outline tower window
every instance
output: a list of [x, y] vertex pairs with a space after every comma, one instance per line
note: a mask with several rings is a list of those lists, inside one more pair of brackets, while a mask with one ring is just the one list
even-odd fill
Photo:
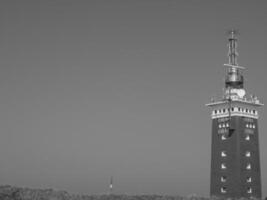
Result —
[[227, 140], [226, 139], [225, 135], [221, 135], [221, 139], [223, 140]]
[[251, 183], [252, 182], [252, 178], [251, 177], [247, 177], [246, 181], [247, 183]]
[[226, 123], [226, 127], [229, 127], [229, 123]]
[[221, 128], [222, 128], [222, 125], [220, 123], [218, 127]]
[[217, 114], [217, 110], [215, 110], [214, 113]]
[[222, 151], [221, 153], [221, 157], [226, 157], [227, 156], [226, 151]]
[[241, 108], [239, 106], [238, 109], [239, 113], [241, 110]]
[[252, 128], [255, 129], [255, 124], [254, 125], [253, 123]]
[[250, 170], [251, 168], [251, 164], [249, 162], [246, 167], [247, 170]]
[[245, 140], [249, 141], [250, 140], [250, 136], [248, 134], [245, 138]]
[[252, 188], [250, 187], [247, 188], [247, 193], [251, 194], [252, 192]]
[[226, 187], [221, 187], [220, 189], [221, 193], [226, 193], [227, 191], [226, 192]]
[[246, 157], [251, 157], [251, 152], [250, 151], [246, 151], [245, 154]]
[[221, 182], [226, 182], [226, 176], [221, 176]]
[[223, 109], [223, 113], [227, 112], [226, 111], [226, 109]]
[[246, 128], [255, 128], [255, 125], [253, 124], [246, 124]]
[[225, 163], [222, 163], [221, 165], [221, 169], [226, 169], [227, 168]]

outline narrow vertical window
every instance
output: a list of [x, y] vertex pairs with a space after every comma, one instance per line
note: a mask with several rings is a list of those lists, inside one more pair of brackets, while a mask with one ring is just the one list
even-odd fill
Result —
[[251, 177], [247, 177], [246, 181], [247, 183], [251, 183], [252, 182], [252, 178]]
[[221, 193], [226, 193], [227, 191], [226, 192], [226, 187], [221, 187], [220, 191], [221, 189]]
[[225, 135], [221, 135], [221, 139], [223, 140], [227, 140], [226, 139]]
[[246, 157], [251, 157], [251, 152], [250, 151], [246, 151], [245, 154]]
[[251, 194], [252, 192], [252, 188], [250, 187], [247, 188], [247, 193]]
[[221, 182], [226, 182], [226, 176], [221, 176]]
[[222, 163], [221, 165], [221, 169], [226, 169], [227, 168], [225, 163]]
[[245, 140], [249, 141], [250, 140], [250, 136], [248, 134], [245, 138]]
[[222, 151], [221, 153], [221, 157], [226, 157], [227, 156], [226, 151]]
[[250, 170], [251, 168], [251, 164], [249, 162], [246, 167], [247, 170]]

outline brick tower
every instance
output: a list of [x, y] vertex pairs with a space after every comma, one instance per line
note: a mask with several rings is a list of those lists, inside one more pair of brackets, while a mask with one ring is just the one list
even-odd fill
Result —
[[263, 105], [254, 95], [247, 96], [244, 87], [244, 79], [242, 73], [241, 73], [244, 68], [237, 65], [237, 42], [236, 31], [233, 30], [229, 32], [228, 46], [229, 44], [229, 63], [224, 65], [227, 69], [225, 80], [225, 85], [223, 97], [219, 100], [213, 101], [206, 105], [211, 108], [212, 128], [211, 161], [210, 192], [210, 196], [231, 197], [235, 198], [246, 197], [252, 197], [261, 198], [261, 179], [259, 146], [258, 123], [258, 108]]

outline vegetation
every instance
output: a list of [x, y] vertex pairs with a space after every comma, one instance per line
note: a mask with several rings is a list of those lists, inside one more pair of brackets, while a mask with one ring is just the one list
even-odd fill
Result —
[[14, 187], [7, 185], [5, 186], [0, 186], [0, 200], [223, 200], [222, 198], [214, 197], [210, 198], [202, 197], [198, 197], [194, 195], [186, 197], [177, 196], [159, 195], [131, 195], [133, 196], [127, 195], [113, 195], [115, 194], [109, 195], [72, 195], [65, 191], [56, 191], [52, 189], [36, 189], [22, 188]]

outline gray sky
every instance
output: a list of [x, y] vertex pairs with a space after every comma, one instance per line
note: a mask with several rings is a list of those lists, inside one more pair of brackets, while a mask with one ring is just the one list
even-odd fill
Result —
[[[224, 70], [223, 64], [227, 62], [227, 43], [226, 30], [236, 26], [241, 32], [238, 42], [239, 64], [246, 67], [245, 75], [247, 92], [255, 94], [265, 103], [267, 102], [266, 84], [267, 46], [267, 1], [251, 1], [218, 1], [131, 0], [112, 1], [90, 0], [86, 1], [54, 0], [41, 1], [3, 0], [0, 3], [0, 164], [0, 183], [28, 187], [63, 189], [73, 193], [102, 194], [108, 192], [109, 177], [114, 176], [114, 189], [116, 193], [139, 194], [174, 194], [185, 195], [194, 193], [209, 196], [209, 188], [211, 128], [210, 112], [204, 105], [209, 102], [212, 96], [220, 97], [222, 93]], [[263, 195], [267, 196], [267, 149], [263, 141], [267, 141], [267, 114], [263, 107], [260, 111], [260, 141]]]

